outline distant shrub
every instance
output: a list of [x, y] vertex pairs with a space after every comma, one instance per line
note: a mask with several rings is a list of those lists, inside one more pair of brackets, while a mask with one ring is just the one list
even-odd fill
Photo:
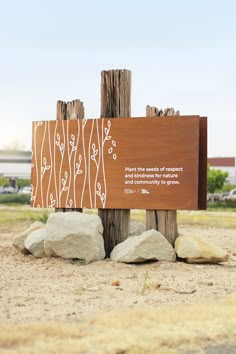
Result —
[[19, 189], [21, 189], [26, 186], [30, 186], [31, 184], [31, 180], [29, 179], [18, 179], [17, 181], [17, 185]]
[[0, 204], [30, 204], [30, 200], [31, 196], [30, 194], [0, 194]]
[[234, 198], [235, 199], [231, 198], [233, 199], [227, 199], [225, 202], [226, 206], [231, 207], [236, 207], [236, 199]]
[[233, 189], [236, 189], [236, 185], [228, 184], [224, 184], [223, 188], [222, 189], [223, 192], [229, 192]]
[[0, 176], [0, 186], [7, 187], [9, 184], [9, 178], [2, 176]]
[[218, 211], [228, 211], [232, 212], [236, 211], [236, 204], [232, 205], [228, 204], [226, 201], [222, 201], [210, 202], [210, 200], [207, 204], [207, 209], [213, 211], [211, 210]]

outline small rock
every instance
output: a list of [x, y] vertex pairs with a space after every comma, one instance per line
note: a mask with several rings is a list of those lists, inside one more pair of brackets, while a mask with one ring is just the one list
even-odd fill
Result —
[[47, 233], [46, 228], [43, 228], [33, 231], [30, 235], [29, 234], [25, 241], [25, 248], [32, 254], [36, 257], [44, 257], [46, 256], [44, 248], [44, 242], [46, 238]]
[[28, 228], [23, 232], [15, 236], [13, 240], [13, 246], [17, 248], [19, 250], [24, 254], [28, 254], [30, 253], [28, 249], [25, 248], [25, 244], [24, 243], [29, 234], [38, 229], [45, 227], [45, 224], [37, 221], [38, 222], [35, 222]]
[[129, 237], [124, 241], [116, 246], [112, 251], [111, 255], [111, 259], [120, 262], [129, 263], [133, 263], [144, 262], [150, 260], [155, 260], [173, 262], [176, 260], [176, 255], [174, 249], [164, 236], [159, 232], [153, 229], [144, 232], [139, 236], [133, 236]]
[[199, 236], [191, 235], [182, 235], [177, 238], [175, 242], [175, 249], [178, 257], [185, 259], [189, 263], [219, 263], [227, 261], [229, 259], [229, 255], [226, 251], [210, 242], [204, 239]]

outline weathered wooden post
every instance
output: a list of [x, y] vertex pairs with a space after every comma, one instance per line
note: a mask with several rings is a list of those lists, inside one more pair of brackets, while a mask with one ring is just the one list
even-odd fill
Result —
[[[127, 70], [110, 70], [101, 72], [101, 118], [130, 117], [131, 115], [131, 71]], [[103, 224], [104, 230], [103, 236], [105, 245], [106, 257], [109, 257], [113, 247], [128, 237], [129, 226], [130, 210], [128, 209], [99, 209], [98, 213], [101, 218]]]
[[[175, 241], [178, 235], [177, 218], [177, 210], [146, 210], [146, 228], [147, 230], [151, 229], [155, 229], [161, 232], [173, 246]], [[179, 111], [176, 111], [172, 108], [168, 108], [163, 111], [155, 107], [148, 106], [146, 108], [146, 117], [155, 116], [166, 116], [179, 115]]]
[[[83, 119], [84, 117], [84, 109], [83, 102], [82, 102], [78, 99], [72, 101], [71, 102], [57, 101], [57, 110], [56, 119], [59, 120], [79, 119]], [[66, 212], [64, 211], [77, 211], [82, 212], [82, 208], [58, 208], [54, 210], [57, 212], [60, 211]]]

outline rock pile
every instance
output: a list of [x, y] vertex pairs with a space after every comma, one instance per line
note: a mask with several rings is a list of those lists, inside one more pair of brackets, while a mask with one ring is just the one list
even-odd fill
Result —
[[50, 215], [46, 225], [41, 223], [35, 223], [23, 233], [15, 237], [12, 244], [24, 254], [29, 253], [33, 254], [35, 257], [56, 256], [68, 259], [82, 259], [89, 263], [90, 262], [103, 259], [105, 255], [104, 243], [102, 234], [103, 232], [103, 227], [100, 218], [96, 215], [85, 214], [72, 212], [65, 213], [58, 212]]
[[[31, 254], [37, 257], [61, 257], [67, 259], [77, 259], [85, 261], [87, 263], [94, 261], [101, 260], [105, 257], [104, 242], [102, 234], [103, 230], [101, 219], [96, 215], [81, 213], [70, 212], [64, 213], [59, 212], [50, 214], [49, 218], [46, 225], [40, 222], [35, 222], [27, 229], [22, 233], [16, 236], [13, 241], [13, 245], [24, 254]], [[130, 235], [126, 240], [115, 246], [110, 256], [112, 260], [119, 262], [130, 263], [138, 263], [148, 261], [160, 261], [175, 262], [177, 256], [189, 263], [217, 263], [226, 262], [229, 258], [229, 254], [221, 248], [198, 236], [192, 235], [182, 235], [177, 238], [175, 242], [175, 249], [171, 245], [161, 233], [155, 230], [151, 230], [145, 231], [145, 225], [141, 223], [131, 222], [130, 227]]]

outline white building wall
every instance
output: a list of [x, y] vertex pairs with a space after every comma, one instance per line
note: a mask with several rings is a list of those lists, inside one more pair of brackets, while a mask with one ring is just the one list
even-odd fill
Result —
[[211, 169], [215, 169], [216, 170], [218, 169], [224, 172], [228, 172], [228, 175], [227, 182], [231, 184], [236, 184], [236, 168], [234, 167], [217, 166], [216, 168], [216, 166], [212, 166]]
[[11, 178], [19, 178], [30, 179], [31, 177], [31, 167], [30, 163], [0, 163], [0, 175]]

